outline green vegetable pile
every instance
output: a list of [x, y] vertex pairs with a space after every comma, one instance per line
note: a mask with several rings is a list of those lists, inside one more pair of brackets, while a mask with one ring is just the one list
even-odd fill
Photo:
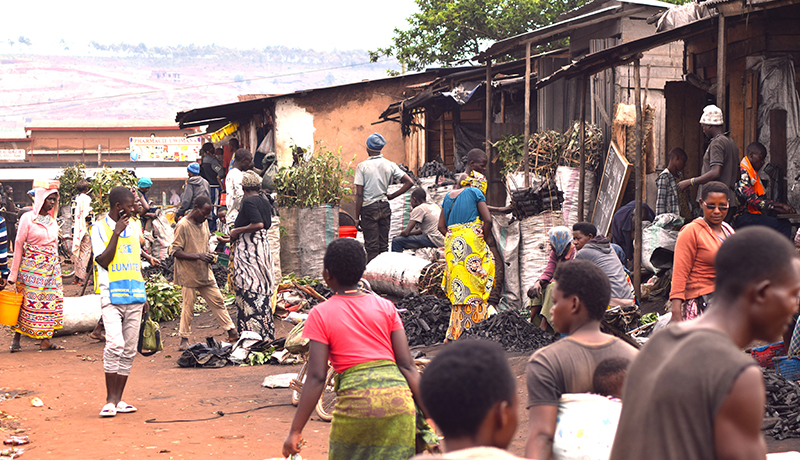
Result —
[[275, 351], [275, 347], [271, 347], [270, 349], [262, 352], [250, 351], [244, 363], [239, 366], [248, 366], [263, 365], [268, 363], [272, 356]]
[[640, 321], [640, 325], [643, 326], [653, 322], [655, 322], [658, 320], [659, 316], [656, 312], [652, 312], [642, 316]]
[[145, 283], [146, 294], [150, 305], [150, 316], [152, 320], [158, 322], [169, 321], [181, 315], [182, 304], [182, 296], [180, 287], [176, 286], [165, 279], [163, 275], [159, 274], [148, 278]]
[[353, 191], [350, 187], [353, 174], [352, 161], [347, 164], [342, 164], [341, 157], [341, 149], [337, 152], [333, 152], [327, 149], [321, 142], [317, 142], [315, 152], [308, 160], [302, 156], [298, 157], [296, 166], [281, 168], [276, 175], [274, 181], [278, 196], [278, 207], [312, 207], [327, 204], [338, 204]]

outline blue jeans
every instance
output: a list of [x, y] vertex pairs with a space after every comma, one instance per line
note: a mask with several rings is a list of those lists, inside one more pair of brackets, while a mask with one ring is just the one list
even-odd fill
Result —
[[213, 233], [217, 230], [217, 207], [219, 203], [221, 195], [221, 186], [209, 186], [210, 195], [210, 199], [212, 204], [212, 211], [209, 216], [208, 221], [209, 231]]
[[416, 235], [405, 237], [398, 236], [393, 239], [391, 245], [391, 252], [403, 252], [404, 249], [415, 249], [429, 247], [436, 247], [436, 245], [431, 241], [427, 235], [423, 234], [419, 235]]
[[763, 225], [774, 229], [783, 234], [791, 240], [794, 236], [791, 231], [792, 227], [791, 223], [787, 220], [768, 216], [761, 214], [755, 214], [745, 213], [735, 218], [735, 227], [738, 229], [746, 226], [755, 225]]

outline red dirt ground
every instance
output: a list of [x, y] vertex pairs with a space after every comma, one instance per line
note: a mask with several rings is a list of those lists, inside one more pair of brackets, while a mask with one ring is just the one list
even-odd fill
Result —
[[[177, 323], [173, 321], [161, 324], [165, 350], [147, 358], [137, 355], [123, 400], [139, 408], [138, 412], [104, 419], [97, 416], [105, 400], [102, 361], [103, 344], [92, 340], [84, 333], [54, 339], [67, 350], [39, 352], [36, 343], [26, 337], [22, 339], [23, 352], [13, 354], [7, 352], [12, 338], [7, 327], [0, 332], [0, 392], [25, 391], [25, 396], [0, 402], [0, 437], [14, 429], [22, 428], [31, 441], [21, 458], [25, 460], [57, 458], [72, 459], [117, 459], [142, 458], [167, 459], [212, 457], [258, 459], [280, 457], [281, 449], [295, 410], [290, 404], [290, 389], [266, 389], [260, 385], [265, 376], [297, 371], [300, 367], [270, 365], [251, 367], [228, 366], [221, 369], [184, 369], [177, 366], [178, 350]], [[527, 398], [524, 369], [527, 355], [509, 355], [509, 360], [518, 379], [520, 425], [510, 451], [522, 456], [527, 435], [527, 415], [523, 407]], [[301, 454], [304, 459], [326, 459], [330, 424], [322, 421], [314, 414], [303, 432], [307, 442]], [[195, 317], [193, 343], [212, 335], [221, 341], [225, 335], [213, 320], [209, 312]], [[159, 422], [213, 418], [216, 411], [231, 412], [253, 409], [267, 405], [281, 405], [204, 421], [168, 423], [145, 423], [150, 418]], [[770, 452], [796, 450], [800, 445], [795, 439], [780, 443], [770, 442]], [[291, 325], [277, 321], [278, 336], [287, 333]], [[32, 407], [29, 400], [36, 395], [44, 402], [44, 407]], [[431, 356], [439, 346], [425, 349]], [[3, 413], [10, 415], [13, 419], [4, 419]]]

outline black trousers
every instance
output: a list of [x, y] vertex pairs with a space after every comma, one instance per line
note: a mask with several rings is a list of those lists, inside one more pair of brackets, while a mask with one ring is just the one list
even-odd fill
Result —
[[391, 220], [391, 210], [388, 202], [382, 201], [374, 203], [362, 208], [360, 218], [361, 226], [365, 242], [365, 247], [367, 254], [367, 263], [375, 258], [378, 254], [388, 251], [388, 238]]

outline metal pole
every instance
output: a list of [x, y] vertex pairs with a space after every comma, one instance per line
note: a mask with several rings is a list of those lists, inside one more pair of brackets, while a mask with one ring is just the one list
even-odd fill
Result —
[[585, 216], [584, 211], [585, 183], [585, 162], [586, 158], [585, 145], [586, 103], [587, 85], [587, 76], [583, 75], [581, 79], [581, 102], [580, 125], [580, 162], [579, 177], [578, 210], [578, 221], [584, 221]]
[[717, 105], [725, 115], [726, 106], [726, 69], [725, 58], [727, 50], [725, 24], [726, 22], [725, 17], [720, 14], [718, 17], [718, 37], [717, 60], [717, 89], [716, 93]]
[[523, 155], [524, 177], [524, 183], [526, 189], [530, 187], [529, 169], [529, 160], [530, 150], [529, 146], [530, 132], [530, 111], [531, 71], [531, 64], [530, 60], [531, 56], [531, 45], [529, 41], [526, 45], [525, 81], [524, 112], [524, 142]]
[[635, 213], [634, 218], [635, 226], [634, 245], [633, 282], [635, 293], [637, 298], [641, 299], [641, 292], [640, 288], [641, 280], [642, 246], [642, 154], [642, 117], [641, 94], [640, 69], [640, 61], [638, 57], [634, 61], [635, 99], [636, 120], [635, 129], [636, 148], [635, 153]]

